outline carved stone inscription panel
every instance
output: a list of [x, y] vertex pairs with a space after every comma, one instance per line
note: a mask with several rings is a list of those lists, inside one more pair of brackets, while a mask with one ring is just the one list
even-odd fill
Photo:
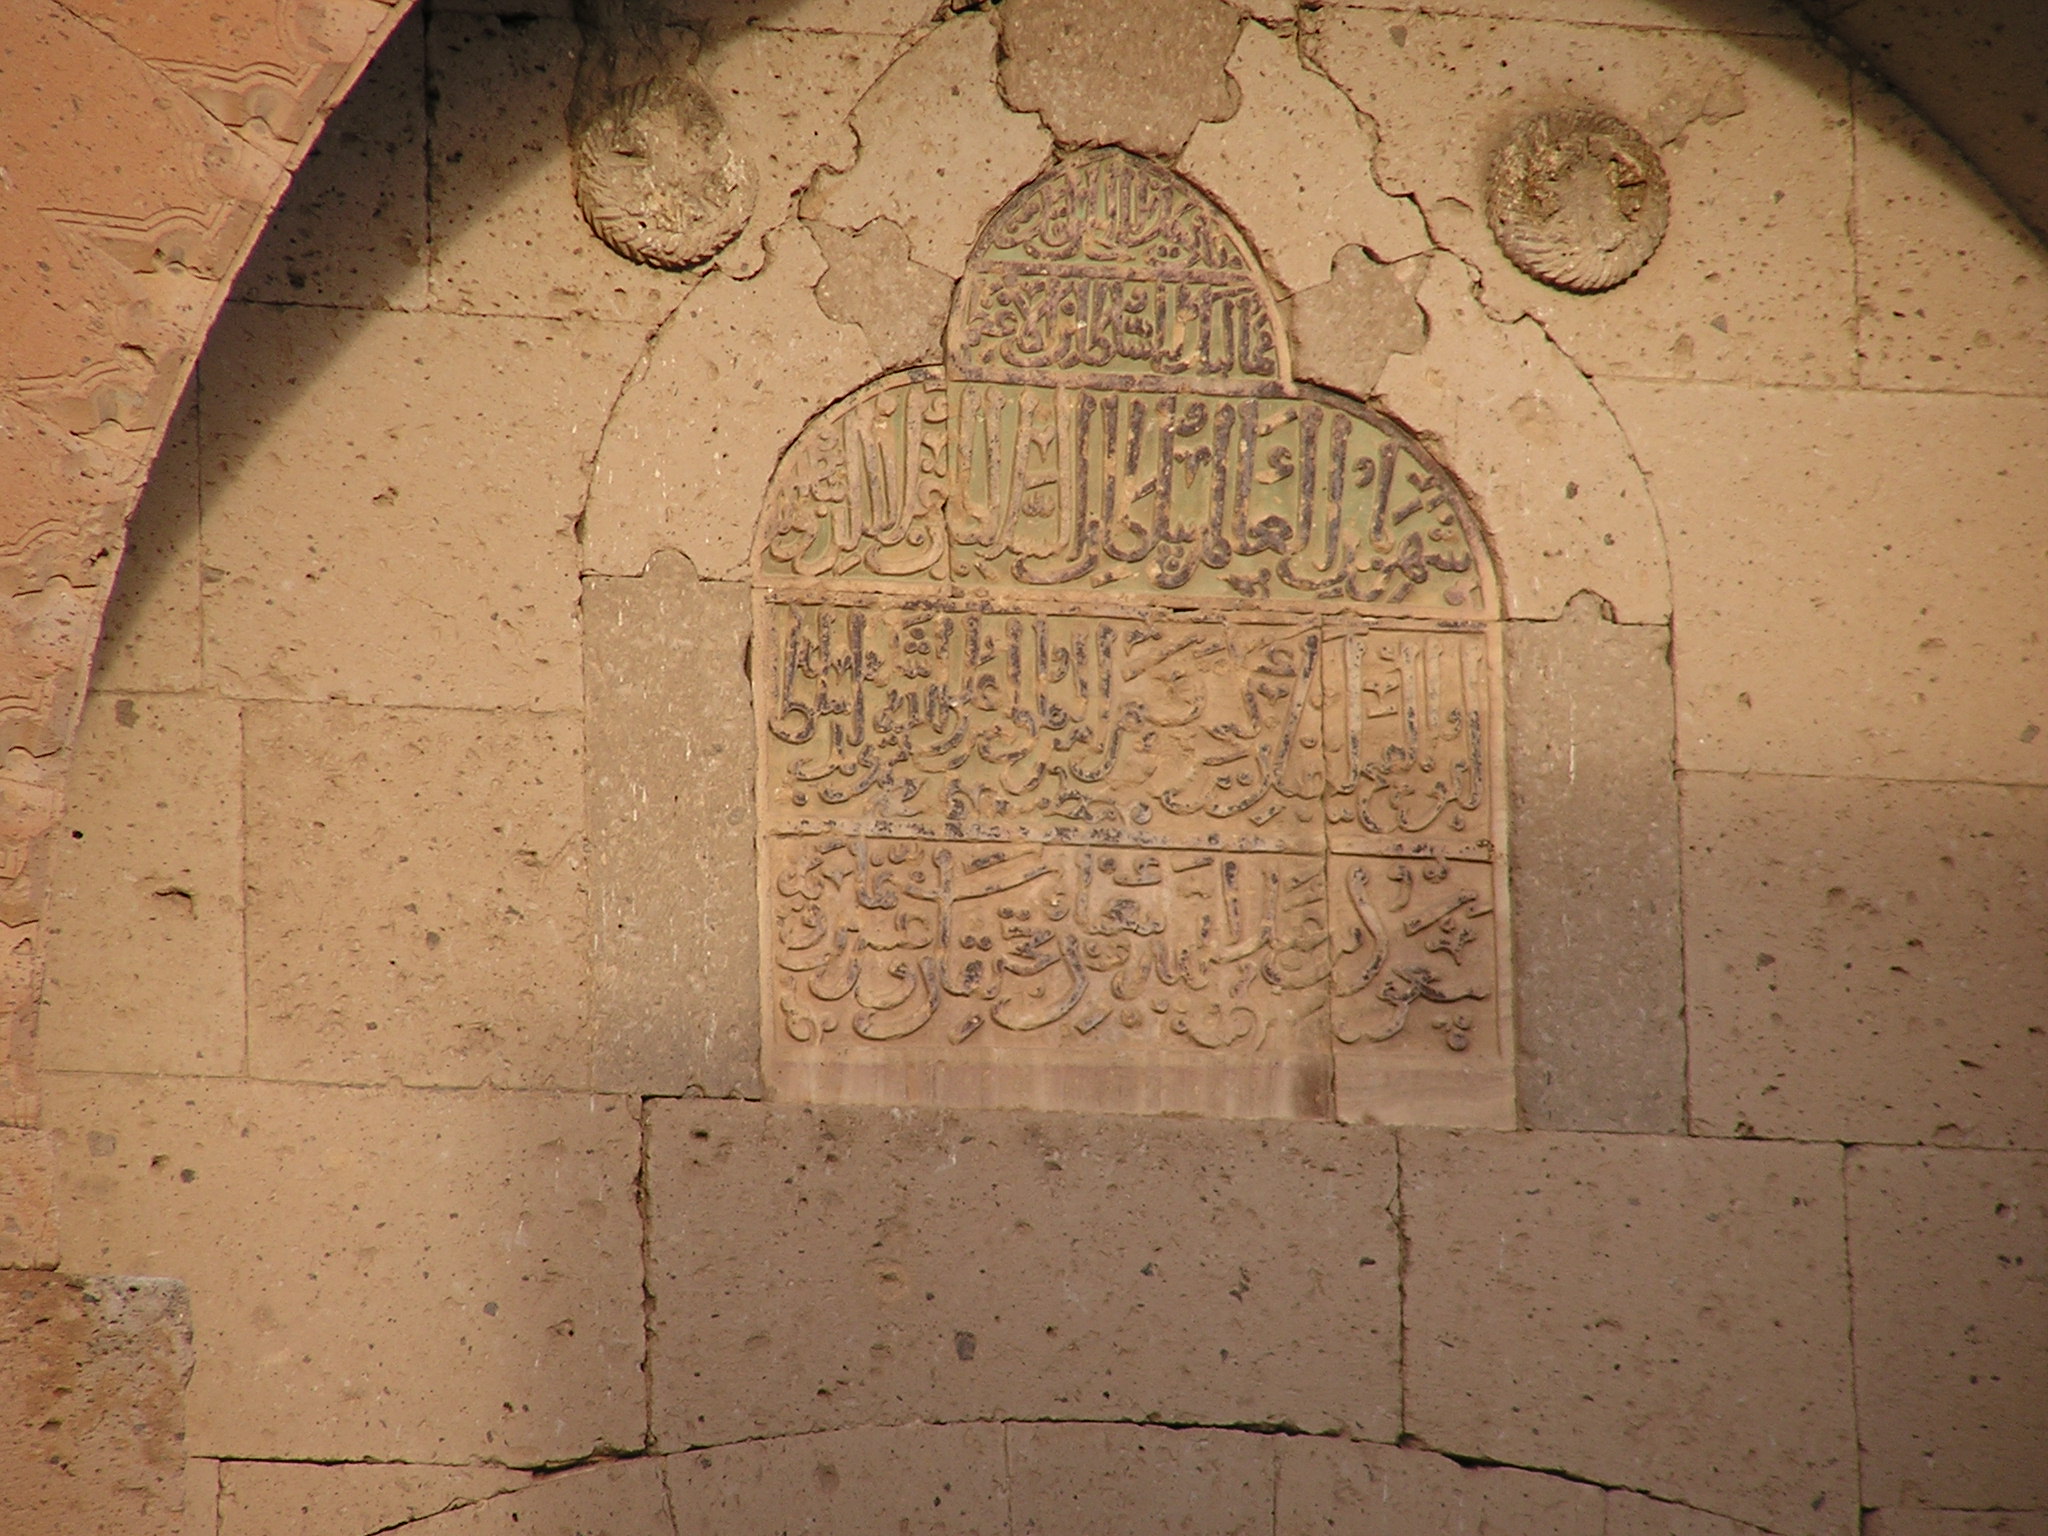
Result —
[[1283, 330], [1259, 269], [1230, 223], [1170, 172], [1113, 150], [1072, 159], [1012, 199], [987, 227], [956, 299], [946, 367], [893, 374], [821, 414], [789, 449], [771, 488], [757, 546], [753, 678], [759, 728], [765, 1068], [773, 1091], [790, 1098], [1512, 1124], [1495, 596], [1483, 541], [1454, 481], [1405, 431], [1360, 404], [1289, 382]]

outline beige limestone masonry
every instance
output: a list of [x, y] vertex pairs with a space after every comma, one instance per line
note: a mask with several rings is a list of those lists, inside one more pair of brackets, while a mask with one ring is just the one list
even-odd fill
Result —
[[755, 873], [755, 737], [747, 670], [752, 621], [748, 589], [737, 583], [699, 581], [677, 555], [657, 555], [643, 578], [587, 578], [583, 610], [588, 706], [587, 834], [590, 840], [592, 1073], [597, 1088], [656, 1094], [760, 1095], [760, 975]]
[[423, 1519], [405, 1528], [417, 1536], [673, 1536], [675, 1525], [660, 1461], [651, 1458], [607, 1462], [535, 1480], [530, 1486]]
[[634, 1101], [575, 1094], [370, 1090], [205, 1079], [54, 1073], [45, 1078], [48, 1121], [58, 1138], [59, 1228], [65, 1263], [95, 1272], [173, 1273], [190, 1284], [197, 1362], [187, 1400], [191, 1454], [266, 1459], [557, 1462], [643, 1440], [640, 1236], [632, 1198], [640, 1135]]
[[2048, 480], [2048, 405], [2035, 401], [1937, 395], [1616, 384], [1604, 388], [1650, 476], [1671, 548], [1681, 769], [2048, 783], [2048, 665], [2040, 592], [2048, 574], [2048, 501], [2029, 489]]
[[1282, 290], [1295, 291], [1326, 281], [1338, 248], [1357, 244], [1381, 262], [1395, 262], [1430, 249], [1430, 237], [1413, 202], [1388, 196], [1375, 182], [1371, 170], [1378, 147], [1376, 129], [1328, 79], [1303, 63], [1292, 38], [1282, 37], [1258, 24], [1243, 27], [1229, 69], [1243, 100], [1229, 119], [1197, 128], [1177, 168], [1214, 197], [1240, 223]]
[[1425, 1452], [1318, 1437], [1278, 1441], [1274, 1536], [1298, 1536], [1342, 1532], [1352, 1536], [1400, 1536], [1427, 1531], [1443, 1536], [1490, 1536], [1494, 1531], [1522, 1536], [1601, 1536], [1605, 1527], [1602, 1489], [1587, 1484], [1508, 1468], [1468, 1467]]
[[200, 695], [94, 692], [81, 723], [72, 778], [73, 803], [53, 852], [47, 916], [51, 968], [44, 990], [45, 1068], [229, 1075], [245, 1071], [242, 706]]
[[819, 309], [831, 320], [860, 326], [872, 352], [884, 371], [941, 360], [944, 328], [954, 286], [943, 274], [910, 260], [907, 234], [889, 219], [877, 217], [859, 231], [849, 232], [816, 220], [806, 224], [827, 266], [813, 287]]
[[2048, 981], [2048, 791], [1994, 786], [1687, 774], [1683, 793], [1692, 1118], [1701, 1134], [1999, 1146], [2048, 1146], [2048, 1030], [2040, 1006]]
[[1393, 1144], [1387, 1131], [1275, 1122], [1251, 1126], [1199, 1120], [757, 1106], [683, 1100], [652, 1105], [649, 1156], [654, 1434], [664, 1449], [865, 1423], [998, 1417], [1277, 1423], [1391, 1439], [1398, 1432], [1397, 1253], [1392, 1224]]
[[2048, 392], [2048, 251], [1944, 141], [1896, 97], [1859, 83], [1856, 121], [1858, 265], [1862, 381], [1867, 387], [1988, 391], [2039, 396]]
[[1866, 1503], [1976, 1509], [2048, 1509], [2048, 1462], [2027, 1450], [2048, 1444], [2048, 1307], [2043, 1307], [2041, 1273], [2048, 1268], [2048, 1158], [2038, 1154], [1860, 1147], [1848, 1154], [1848, 1203], [1860, 1434], [1864, 1453], [1863, 1498]]
[[588, 917], [580, 718], [509, 711], [393, 710], [334, 705], [252, 704], [246, 708], [249, 1070], [256, 1077], [294, 1081], [578, 1087], [590, 1081], [585, 1011]]
[[[1806, 37], [1809, 27], [1792, 5], [1779, 0], [1630, 0], [1443, 0], [1428, 7], [1429, 14], [1655, 29], [1695, 29], [1740, 36], [1749, 35]], [[1373, 12], [1396, 12], [1399, 8], [1380, 0], [1338, 0], [1338, 4]]]
[[1361, 247], [1346, 245], [1334, 254], [1326, 280], [1293, 293], [1287, 307], [1292, 363], [1296, 377], [1365, 398], [1373, 395], [1392, 354], [1420, 352], [1428, 337], [1428, 320], [1412, 292], [1428, 272], [1428, 258], [1420, 257], [1395, 265], [1382, 265]]
[[1164, 1529], [1193, 1536], [1253, 1536], [1271, 1529], [1274, 1442], [1267, 1438], [1192, 1429], [1181, 1430], [1121, 1424], [1016, 1424], [1006, 1427], [1013, 1536], [1092, 1536], [1104, 1530]]
[[1238, 109], [1238, 91], [1224, 68], [1239, 34], [1239, 15], [1225, 0], [1151, 0], [1111, 7], [1082, 0], [1015, 0], [998, 11], [1001, 42], [1000, 84], [1005, 101], [1018, 112], [1034, 112], [1062, 145], [1119, 145], [1159, 159], [1178, 155], [1198, 123], [1227, 119]]
[[0, 1269], [53, 1269], [59, 1257], [52, 1199], [54, 1191], [54, 1146], [46, 1131], [0, 1127]]
[[99, 645], [93, 658], [92, 687], [103, 690], [179, 691], [199, 688], [202, 678], [199, 444], [196, 393], [190, 389], [170, 423], [131, 523], [129, 541], [109, 598]]
[[1505, 636], [1518, 1097], [1522, 1124], [1540, 1129], [1685, 1131], [1687, 1043], [1681, 924], [1678, 794], [1673, 770], [1671, 632], [1662, 626], [1623, 626], [1603, 618], [1598, 601], [1585, 593], [1555, 622], [1510, 624]]
[[[1855, 301], [1849, 219], [1853, 166], [1845, 67], [1809, 41], [1469, 17], [1398, 14], [1340, 6], [1319, 10], [1309, 52], [1381, 130], [1376, 169], [1387, 190], [1413, 195], [1429, 219], [1431, 235], [1481, 273], [1488, 310], [1503, 320], [1532, 315], [1579, 365], [1598, 375], [1813, 384], [1849, 384], [1855, 372]], [[1583, 101], [1616, 113], [1659, 146], [1672, 186], [1671, 221], [1661, 248], [1634, 278], [1607, 294], [1559, 293], [1518, 272], [1498, 249], [1484, 220], [1486, 167], [1495, 148], [1524, 116], [1547, 106]]]
[[963, 1424], [859, 1429], [755, 1441], [668, 1456], [663, 1461], [679, 1536], [779, 1536], [786, 1532], [889, 1531], [907, 1536], [997, 1536], [1012, 1531], [1005, 1425]]
[[[1757, 1527], [1685, 1506], [1659, 1501], [1626, 1490], [1608, 1490], [1605, 1495], [1604, 1536], [1761, 1536]], [[1866, 1515], [1863, 1529], [1867, 1536], [1870, 1516]]]
[[1737, 1143], [1666, 1137], [1402, 1131], [1404, 1263], [1404, 1425], [1423, 1445], [1446, 1453], [1547, 1469], [1656, 1495], [1793, 1536], [1845, 1536], [1857, 1527], [1857, 1461], [1849, 1373], [1840, 1147]]
[[638, 329], [580, 321], [460, 317], [239, 305], [223, 316], [202, 382], [206, 679], [228, 695], [406, 705], [571, 708], [580, 703], [575, 525], [588, 464], [617, 385], [642, 342]]
[[1873, 1510], [1866, 1519], [1866, 1536], [2048, 1536], [2048, 1511], [1976, 1511], [1897, 1509]]
[[331, 1465], [261, 1461], [219, 1462], [216, 1524], [187, 1523], [192, 1536], [363, 1536], [527, 1486], [533, 1474], [497, 1466], [448, 1466], [376, 1464]]

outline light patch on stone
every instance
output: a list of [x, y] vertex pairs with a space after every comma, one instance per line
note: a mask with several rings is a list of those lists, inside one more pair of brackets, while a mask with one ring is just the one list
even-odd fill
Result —
[[1036, 112], [1062, 145], [1120, 145], [1141, 154], [1170, 157], [1179, 153], [1198, 123], [1228, 119], [1238, 106], [1238, 89], [1225, 70], [1241, 25], [1237, 11], [1223, 0], [1139, 0], [1111, 5], [1095, 0], [1011, 0], [1001, 8], [1003, 56], [1000, 78], [1004, 96], [1019, 112]]
[[637, 575], [657, 548], [680, 549], [706, 579], [732, 579], [746, 574], [754, 524], [780, 451], [816, 409], [882, 368], [862, 330], [826, 317], [811, 291], [826, 267], [810, 234], [794, 221], [768, 238], [769, 261], [761, 274], [745, 282], [717, 273], [697, 288], [658, 335], [644, 364], [624, 389], [600, 446], [584, 516], [586, 572]]
[[1371, 394], [1392, 354], [1419, 352], [1427, 338], [1427, 321], [1412, 292], [1427, 271], [1427, 261], [1418, 257], [1397, 266], [1379, 264], [1359, 246], [1346, 246], [1337, 251], [1328, 281], [1296, 293], [1288, 307], [1295, 376], [1364, 397]]
[[985, 213], [1044, 165], [1053, 141], [1031, 117], [1010, 111], [995, 88], [997, 25], [987, 12], [961, 16], [936, 29], [890, 67], [855, 107], [851, 120], [861, 148], [852, 171], [823, 178], [801, 202], [802, 214], [852, 230], [878, 217], [890, 218], [906, 230], [914, 259], [957, 278]]
[[945, 275], [911, 260], [907, 234], [891, 220], [878, 218], [857, 233], [819, 222], [807, 226], [829, 266], [814, 288], [819, 307], [831, 319], [860, 326], [885, 369], [938, 360], [953, 284]]
[[1430, 249], [1429, 235], [1414, 204], [1381, 192], [1373, 171], [1379, 132], [1335, 85], [1303, 65], [1292, 44], [1260, 25], [1245, 26], [1229, 69], [1242, 91], [1241, 109], [1226, 123], [1204, 125], [1194, 133], [1178, 168], [1221, 201], [1244, 226], [1282, 287], [1292, 292], [1324, 281], [1339, 246], [1359, 244], [1381, 261], [1395, 261]]

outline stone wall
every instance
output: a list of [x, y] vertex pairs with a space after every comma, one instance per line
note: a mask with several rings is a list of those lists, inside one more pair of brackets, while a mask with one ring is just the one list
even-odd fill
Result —
[[[1086, 7], [1030, 0], [949, 16], [886, 0], [703, 5], [699, 70], [758, 174], [753, 222], [705, 273], [667, 274], [622, 262], [575, 217], [562, 126], [578, 35], [567, 9], [437, 1], [402, 23], [329, 126], [238, 283], [155, 466], [106, 622], [51, 870], [40, 1061], [58, 1218], [0, 1238], [76, 1272], [175, 1274], [192, 1292], [186, 1529], [215, 1536], [388, 1530], [1056, 1530], [2036, 1533], [2048, 1527], [2048, 1318], [2038, 1278], [2048, 1220], [2048, 747], [2040, 615], [2048, 588], [2048, 258], [1929, 132], [1764, 0], [1583, 5]], [[1464, 476], [1507, 583], [1522, 1131], [1488, 1132], [795, 1107], [758, 1101], [746, 590], [748, 540], [775, 454], [812, 412], [883, 370], [927, 359], [974, 230], [1059, 142], [1124, 142], [1175, 162], [1241, 222], [1289, 299], [1302, 376], [1377, 399]], [[1672, 175], [1672, 229], [1648, 268], [1606, 296], [1560, 295], [1509, 268], [1478, 217], [1480, 147], [1506, 110], [1591, 93], [1652, 131]]]

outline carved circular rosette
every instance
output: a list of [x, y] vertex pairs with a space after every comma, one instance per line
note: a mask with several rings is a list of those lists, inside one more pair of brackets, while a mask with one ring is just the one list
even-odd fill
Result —
[[1495, 154], [1490, 171], [1486, 215], [1497, 242], [1516, 267], [1540, 281], [1570, 292], [1592, 293], [1614, 288], [1637, 272], [1658, 248], [1669, 220], [1669, 184], [1659, 156], [1643, 136], [1623, 120], [1597, 108], [1579, 107], [1542, 112], [1524, 121]]

